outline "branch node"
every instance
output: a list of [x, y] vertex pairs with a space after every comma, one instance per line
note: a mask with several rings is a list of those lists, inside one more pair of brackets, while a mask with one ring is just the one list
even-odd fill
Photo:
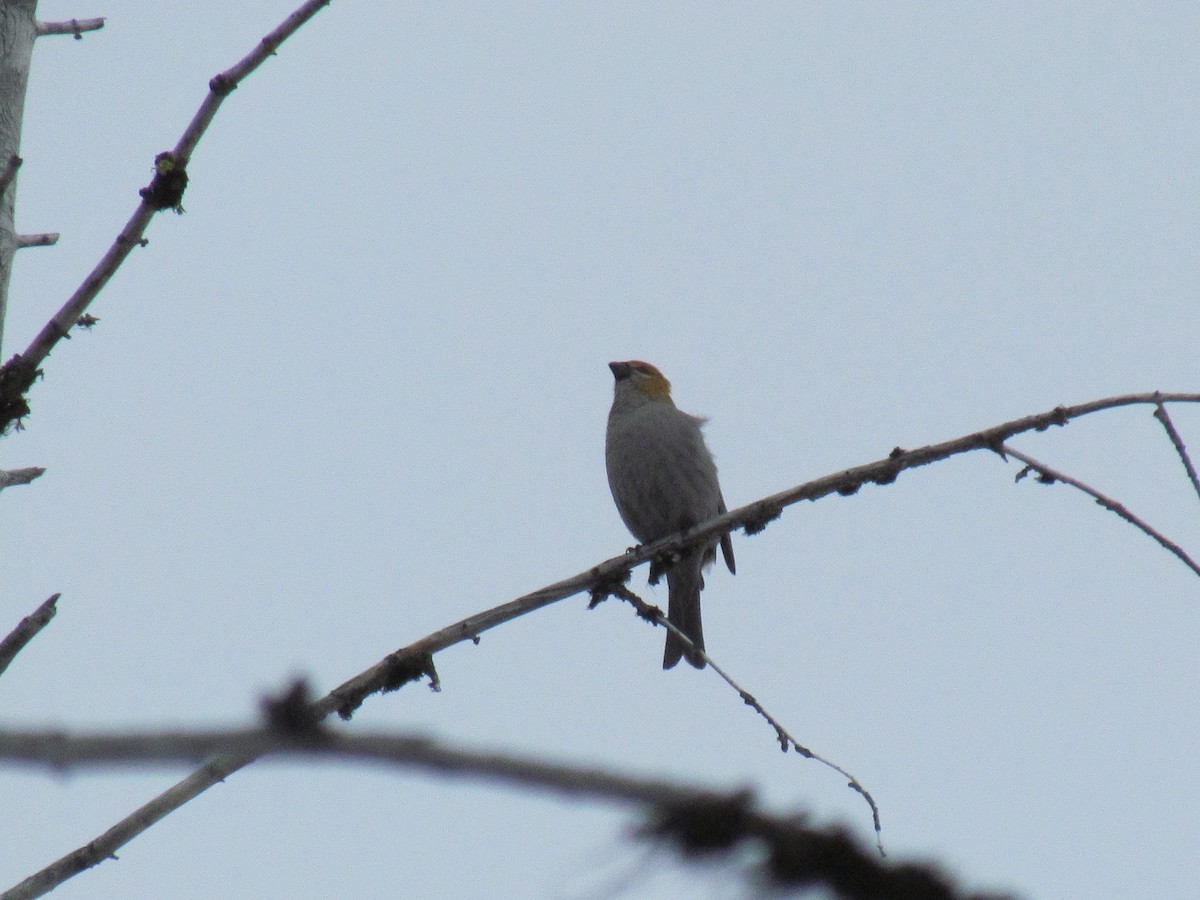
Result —
[[1039, 432], [1045, 431], [1052, 426], [1065, 426], [1070, 421], [1070, 414], [1065, 407], [1059, 405], [1047, 415], [1043, 421], [1035, 426], [1035, 430]]
[[781, 517], [783, 508], [778, 505], [764, 507], [756, 511], [757, 515], [743, 519], [743, 531], [748, 537], [759, 533], [765, 529], [769, 523]]
[[322, 714], [313, 702], [311, 689], [306, 679], [297, 677], [280, 695], [270, 695], [262, 699], [260, 703], [266, 726], [273, 731], [282, 735], [309, 740], [321, 737], [325, 732], [321, 724]]
[[398, 652], [390, 655], [383, 679], [382, 689], [384, 693], [396, 691], [408, 683], [418, 681], [422, 678], [428, 676], [434, 689], [440, 688], [440, 684], [434, 665], [432, 655], [428, 653], [417, 655]]
[[[789, 743], [793, 751], [805, 758], [810, 759], [814, 759], [815, 755], [813, 751], [793, 740]], [[858, 793], [862, 793], [861, 789]]]
[[150, 185], [139, 190], [139, 194], [147, 205], [156, 210], [173, 209], [178, 215], [184, 212], [181, 202], [188, 183], [188, 178], [185, 167], [178, 162], [172, 152], [164, 151], [155, 156], [155, 175]]
[[[631, 575], [631, 571], [627, 570], [610, 580], [599, 582], [589, 590], [589, 597], [588, 610], [593, 609], [611, 596], [620, 596]], [[597, 573], [595, 566], [591, 572]]]
[[237, 83], [226, 74], [222, 72], [210, 79], [208, 86], [211, 92], [220, 97], [225, 97], [237, 89]]
[[[879, 473], [872, 478], [873, 482], [879, 485], [887, 485], [895, 482], [902, 470], [899, 465], [892, 465], [880, 469]], [[895, 457], [889, 455], [889, 459], [894, 461]]]
[[752, 792], [745, 790], [723, 797], [688, 800], [659, 807], [651, 819], [639, 829], [639, 836], [652, 836], [676, 844], [684, 856], [699, 856], [727, 850], [744, 838], [747, 832], [747, 823], [754, 800]]
[[15, 422], [18, 431], [22, 428], [22, 419], [29, 414], [30, 410], [25, 394], [43, 372], [18, 353], [0, 368], [0, 435], [6, 433], [9, 427]]

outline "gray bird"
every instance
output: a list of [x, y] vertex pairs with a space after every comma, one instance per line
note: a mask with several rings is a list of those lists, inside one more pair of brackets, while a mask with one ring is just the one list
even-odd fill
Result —
[[[670, 397], [670, 383], [653, 365], [640, 361], [610, 362], [615, 381], [614, 400], [608, 418], [606, 437], [606, 466], [610, 488], [620, 516], [635, 538], [643, 545], [692, 527], [727, 511], [713, 458], [705, 443], [701, 427], [706, 420], [680, 411]], [[650, 576], [652, 584], [665, 570], [669, 591], [668, 619], [692, 640], [697, 649], [705, 649], [699, 596], [704, 585], [703, 570], [714, 562], [717, 541], [684, 551], [678, 560], [666, 566], [652, 561]], [[668, 630], [662, 668], [673, 668], [685, 654], [685, 643]], [[730, 536], [726, 534], [719, 538], [723, 556], [730, 573], [736, 572]], [[687, 661], [698, 669], [706, 665], [701, 655], [686, 651]]]

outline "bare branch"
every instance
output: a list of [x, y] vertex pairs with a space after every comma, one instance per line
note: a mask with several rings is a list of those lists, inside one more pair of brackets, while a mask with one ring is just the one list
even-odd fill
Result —
[[0, 643], [0, 675], [4, 672], [18, 653], [48, 624], [57, 612], [56, 603], [61, 595], [56, 593], [43, 602], [32, 614], [22, 619], [14, 629]]
[[43, 474], [46, 470], [41, 467], [29, 467], [20, 469], [8, 470], [0, 470], [0, 492], [8, 487], [28, 484]]
[[1139, 517], [1130, 512], [1124, 505], [1080, 481], [1048, 466], [1019, 451], [1005, 445], [998, 451], [1005, 455], [1014, 457], [1024, 463], [1028, 467], [1016, 476], [1019, 481], [1030, 470], [1036, 471], [1043, 483], [1062, 482], [1076, 488], [1094, 498], [1097, 503], [1113, 512], [1152, 538], [1163, 547], [1175, 555], [1198, 575], [1200, 575], [1200, 567], [1183, 549], [1163, 535]]
[[32, 373], [37, 373], [48, 354], [69, 332], [135, 247], [145, 244], [144, 234], [155, 213], [165, 208], [178, 208], [178, 202], [159, 203], [164, 180], [186, 183], [186, 166], [195, 148], [225, 98], [284, 42], [332, 0], [308, 0], [258, 43], [255, 49], [230, 69], [216, 76], [210, 81], [208, 94], [174, 149], [157, 157], [155, 177], [150, 186], [141, 190], [142, 200], [112, 245], [73, 294], [33, 340], [24, 352], [4, 365], [20, 369], [21, 378], [4, 379], [0, 372], [0, 434], [4, 433], [18, 416], [11, 413], [27, 407], [23, 396], [14, 398], [8, 393], [12, 386], [28, 381], [21, 394], [32, 384]]
[[1154, 416], [1164, 427], [1183, 464], [1194, 489], [1200, 496], [1200, 481], [1183, 441], [1164, 405], [1160, 402], [1156, 406]]
[[55, 35], [72, 34], [76, 40], [82, 40], [82, 33], [103, 29], [106, 19], [102, 18], [79, 19], [57, 22], [46, 22], [38, 21], [36, 25], [36, 37]]
[[57, 243], [60, 237], [60, 233], [39, 233], [37, 234], [21, 234], [16, 236], [16, 247], [19, 249], [28, 247], [45, 246], [51, 246]]
[[188, 126], [172, 153], [179, 164], [185, 166], [200, 138], [207, 129], [222, 102], [250, 74], [275, 53], [279, 46], [333, 0], [307, 0], [270, 33], [262, 38], [257, 47], [232, 67], [215, 76], [209, 83], [210, 92]]
[[[637, 836], [675, 847], [686, 861], [747, 846], [760, 851], [753, 856], [765, 861], [756, 876], [780, 887], [861, 884], [869, 893], [841, 893], [846, 897], [913, 896], [949, 899], [962, 896], [933, 867], [880, 863], [843, 830], [806, 826], [803, 813], [781, 816], [763, 812], [748, 791], [722, 791], [655, 779], [639, 778], [597, 768], [558, 763], [507, 753], [470, 750], [420, 735], [369, 734], [347, 735], [323, 729], [303, 736], [269, 729], [137, 734], [114, 733], [73, 736], [54, 732], [0, 732], [0, 757], [46, 767], [53, 772], [85, 765], [188, 763], [207, 756], [328, 758], [372, 761], [440, 775], [452, 775], [551, 792], [559, 795], [639, 807], [647, 819]], [[42, 895], [50, 886], [33, 877], [3, 894], [1, 900], [21, 900]], [[85, 869], [90, 861], [81, 858], [76, 864]]]
[[[596, 601], [624, 583], [632, 569], [660, 555], [669, 555], [742, 527], [750, 535], [762, 530], [789, 505], [834, 494], [852, 495], [867, 483], [891, 484], [902, 471], [975, 450], [1003, 451], [1004, 442], [1015, 434], [1061, 426], [1080, 416], [1129, 405], [1200, 401], [1200, 394], [1165, 394], [1153, 392], [1117, 396], [1021, 418], [949, 441], [909, 451], [896, 448], [887, 458], [810, 481], [734, 510], [687, 531], [632, 550], [578, 574], [459, 621], [398, 650], [365, 671], [343, 683], [311, 706], [317, 720], [336, 712], [348, 720], [368, 695], [391, 691], [428, 676], [434, 689], [439, 685], [432, 655], [462, 641], [475, 640], [485, 631], [557, 601], [588, 591]], [[225, 754], [212, 758], [185, 779], [144, 805], [101, 835], [29, 878], [47, 890], [111, 856], [122, 846], [179, 807], [256, 759], [252, 754]]]

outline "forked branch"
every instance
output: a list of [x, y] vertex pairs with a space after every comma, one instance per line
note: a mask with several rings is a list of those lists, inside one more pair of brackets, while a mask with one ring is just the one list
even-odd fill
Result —
[[[477, 641], [483, 632], [560, 600], [586, 592], [600, 598], [625, 582], [632, 569], [662, 555], [669, 555], [740, 528], [748, 534], [755, 534], [781, 515], [784, 508], [804, 500], [816, 500], [832, 494], [851, 495], [867, 484], [889, 485], [904, 471], [975, 450], [1003, 453], [1006, 441], [1018, 434], [1064, 426], [1073, 419], [1099, 411], [1140, 404], [1200, 403], [1200, 394], [1148, 392], [1107, 398], [1021, 418], [955, 439], [909, 451], [896, 448], [886, 458], [819, 478], [743, 506], [693, 529], [632, 550], [578, 574], [448, 626], [398, 650], [313, 703], [309, 711], [314, 722], [336, 713], [347, 719], [372, 694], [396, 690], [406, 684], [428, 678], [433, 688], [438, 684], [433, 655], [462, 641]], [[119, 848], [182, 805], [256, 759], [252, 752], [216, 755], [183, 780], [130, 815], [103, 834], [34, 875], [27, 882], [44, 886], [43, 892], [114, 855]], [[34, 897], [40, 893], [23, 893], [12, 897]]]

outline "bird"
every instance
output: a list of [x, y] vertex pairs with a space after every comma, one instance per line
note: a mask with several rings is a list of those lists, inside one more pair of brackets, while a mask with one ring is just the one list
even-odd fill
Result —
[[[708, 420], [680, 411], [672, 401], [670, 383], [654, 365], [638, 360], [608, 363], [615, 380], [614, 397], [606, 427], [606, 467], [610, 489], [621, 519], [641, 545], [687, 530], [727, 511], [714, 460], [705, 442], [701, 427]], [[730, 573], [736, 571], [731, 539], [728, 532], [712, 542], [682, 550], [673, 561], [651, 561], [650, 583], [654, 585], [665, 572], [669, 591], [668, 620], [688, 636], [697, 650], [705, 650], [699, 594], [704, 586], [703, 571], [714, 562], [718, 542]], [[686, 647], [685, 642], [668, 628], [663, 659], [663, 670], [673, 668], [683, 657], [697, 669], [705, 668], [704, 656]]]

